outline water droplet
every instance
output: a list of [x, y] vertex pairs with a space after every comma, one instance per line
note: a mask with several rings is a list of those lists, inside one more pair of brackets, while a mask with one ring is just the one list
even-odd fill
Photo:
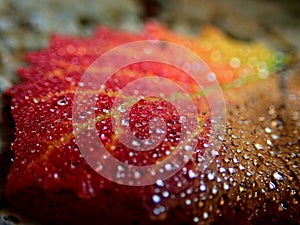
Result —
[[221, 206], [224, 205], [225, 202], [223, 197], [222, 196], [219, 202], [219, 206], [220, 204]]
[[235, 172], [234, 168], [228, 168], [229, 172], [232, 174], [236, 173]]
[[199, 222], [199, 218], [198, 217], [194, 217], [193, 220], [193, 222], [198, 223]]
[[254, 146], [257, 150], [263, 150], [264, 149], [262, 145], [258, 143], [255, 143]]
[[242, 192], [243, 192], [247, 190], [246, 187], [245, 187], [242, 185], [239, 186], [239, 191]]
[[279, 136], [275, 134], [272, 134], [271, 137], [275, 140], [279, 139]]
[[223, 186], [224, 190], [229, 190], [230, 188], [230, 186], [226, 183], [224, 183]]
[[135, 171], [134, 174], [134, 178], [138, 179], [141, 178], [141, 175], [139, 171]]
[[280, 181], [284, 179], [282, 175], [277, 171], [273, 173], [273, 177], [277, 180], [281, 180]]
[[165, 132], [165, 131], [159, 128], [157, 128], [156, 131], [157, 134], [164, 134]]
[[230, 61], [230, 66], [233, 68], [238, 68], [240, 66], [240, 62], [239, 58], [233, 57]]
[[242, 157], [247, 160], [251, 157], [250, 156], [246, 154]]
[[159, 206], [157, 207], [153, 210], [153, 214], [155, 215], [159, 215], [165, 212], [166, 210], [167, 209], [163, 206]]
[[248, 177], [252, 176], [253, 174], [251, 171], [247, 171], [246, 174]]
[[272, 190], [276, 188], [276, 185], [271, 181], [270, 180], [269, 187], [271, 190]]
[[265, 130], [266, 133], [271, 133], [272, 131], [272, 129], [268, 127], [266, 127]]
[[168, 191], [164, 191], [162, 194], [163, 197], [168, 198], [169, 196], [169, 192]]
[[154, 203], [159, 203], [161, 200], [160, 196], [156, 195], [154, 195], [153, 194], [152, 199]]
[[132, 141], [132, 145], [138, 147], [136, 146], [140, 146], [140, 143], [138, 141], [134, 140]]
[[273, 145], [272, 141], [268, 139], [267, 141], [267, 145], [272, 146], [273, 146]]
[[118, 171], [125, 171], [125, 168], [123, 166], [119, 165], [117, 167]]
[[121, 125], [125, 126], [129, 126], [129, 121], [125, 119], [122, 119], [121, 121]]
[[201, 184], [199, 189], [204, 192], [205, 190], [206, 192], [206, 186], [203, 184]]
[[68, 104], [68, 101], [64, 98], [57, 101], [57, 103], [58, 105], [63, 106]]
[[203, 215], [203, 219], [208, 219], [209, 215], [208, 212], [204, 212]]
[[245, 169], [245, 167], [241, 164], [239, 164], [239, 168], [241, 171]]
[[184, 116], [180, 116], [180, 122], [182, 123], [186, 122], [186, 117]]
[[190, 199], [186, 199], [185, 204], [187, 205], [191, 205], [192, 201]]
[[172, 165], [168, 163], [168, 164], [165, 165], [165, 169], [168, 171], [170, 171], [172, 169]]
[[121, 105], [117, 108], [119, 112], [124, 113], [126, 111], [126, 107], [123, 105]]
[[212, 157], [214, 157], [219, 156], [219, 152], [218, 151], [213, 149], [211, 152]]
[[219, 169], [220, 173], [225, 173], [226, 171], [226, 169], [222, 167]]
[[162, 187], [164, 186], [164, 181], [160, 179], [159, 178], [156, 182], [157, 186]]
[[214, 180], [215, 176], [214, 173], [210, 172], [212, 173], [208, 173], [207, 177], [210, 181]]
[[212, 190], [212, 194], [216, 195], [218, 192], [218, 190], [216, 186], [213, 186]]
[[189, 178], [191, 178], [192, 179], [197, 177], [197, 175], [193, 170], [189, 170], [188, 173]]
[[279, 208], [278, 206], [278, 211], [288, 210], [287, 209], [287, 207], [284, 203], [280, 203]]
[[216, 77], [217, 76], [213, 73], [208, 73], [207, 78], [207, 80], [213, 82], [211, 81], [215, 81]]
[[33, 102], [36, 103], [40, 102], [39, 101], [39, 99], [37, 98], [33, 98]]
[[193, 150], [192, 146], [188, 145], [185, 145], [184, 148], [186, 151], [192, 151]]

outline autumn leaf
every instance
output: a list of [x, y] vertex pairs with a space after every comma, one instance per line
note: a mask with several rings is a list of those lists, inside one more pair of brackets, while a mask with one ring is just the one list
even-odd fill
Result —
[[[6, 192], [7, 198], [12, 204], [17, 199], [21, 199], [16, 208], [31, 215], [38, 212], [34, 217], [46, 223], [60, 222], [70, 224], [82, 223], [82, 221], [98, 222], [109, 221], [123, 221], [119, 216], [129, 223], [133, 221], [143, 221], [143, 224], [151, 224], [160, 219], [166, 224], [192, 223], [200, 220], [217, 221], [216, 217], [224, 212], [232, 216], [223, 206], [226, 200], [234, 201], [225, 192], [230, 189], [230, 180], [225, 179], [221, 174], [213, 173], [206, 175], [197, 169], [205, 150], [210, 134], [212, 121], [207, 101], [196, 88], [195, 83], [186, 73], [171, 66], [155, 62], [144, 62], [131, 65], [116, 72], [107, 82], [105, 87], [94, 94], [97, 99], [95, 107], [96, 125], [98, 137], [113, 157], [123, 162], [138, 166], [152, 165], [168, 157], [179, 143], [177, 134], [182, 128], [182, 120], [173, 105], [160, 98], [150, 98], [140, 99], [131, 109], [128, 125], [133, 133], [141, 139], [149, 138], [149, 126], [151, 118], [160, 117], [167, 125], [166, 138], [155, 148], [150, 151], [133, 153], [130, 148], [119, 142], [119, 137], [114, 130], [111, 111], [119, 90], [135, 79], [147, 76], [156, 76], [174, 80], [180, 85], [189, 87], [198, 112], [203, 112], [197, 119], [199, 123], [199, 134], [197, 143], [193, 153], [193, 160], [189, 159], [185, 167], [174, 176], [165, 181], [159, 180], [155, 184], [142, 187], [131, 187], [119, 185], [99, 175], [85, 160], [75, 140], [72, 119], [72, 112], [76, 89], [80, 85], [80, 80], [86, 70], [98, 57], [119, 45], [137, 41], [154, 39], [171, 42], [190, 49], [202, 59], [213, 72], [224, 91], [228, 91], [251, 84], [269, 79], [286, 61], [286, 56], [258, 42], [245, 43], [231, 39], [216, 28], [206, 27], [198, 37], [179, 35], [157, 23], [152, 22], [145, 25], [144, 30], [138, 34], [114, 30], [104, 27], [99, 27], [91, 37], [68, 37], [55, 35], [51, 38], [49, 47], [41, 51], [29, 53], [26, 58], [29, 63], [29, 67], [19, 69], [19, 73], [24, 82], [9, 89], [7, 93], [12, 99], [11, 110], [16, 128], [16, 136], [12, 146], [14, 153], [14, 160], [8, 180]], [[208, 202], [217, 210], [208, 212], [201, 209], [205, 203], [200, 198], [206, 199], [212, 196]], [[238, 216], [249, 216], [255, 213], [254, 207]], [[215, 151], [216, 160], [212, 165], [219, 166], [220, 152]], [[88, 127], [83, 123], [80, 132], [89, 134]], [[92, 157], [98, 151], [88, 144]], [[234, 173], [232, 168], [217, 168], [227, 171]], [[83, 100], [87, 93], [81, 92], [79, 94]], [[33, 204], [31, 209], [23, 206]], [[45, 215], [55, 212], [52, 217]], [[216, 183], [206, 184], [208, 180]], [[39, 203], [45, 206], [39, 209]], [[206, 193], [209, 188], [212, 194]], [[228, 146], [224, 145], [224, 152]], [[99, 214], [99, 218], [94, 217]]]

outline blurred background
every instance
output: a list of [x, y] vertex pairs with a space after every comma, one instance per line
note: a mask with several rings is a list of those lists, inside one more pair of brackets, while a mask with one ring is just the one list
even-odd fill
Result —
[[[180, 33], [193, 35], [199, 33], [204, 25], [212, 24], [220, 28], [234, 38], [242, 40], [260, 40], [277, 49], [295, 55], [295, 64], [288, 69], [286, 74], [287, 88], [300, 96], [300, 73], [299, 67], [300, 45], [300, 0], [211, 0], [207, 1], [201, 0], [99, 0], [63, 0], [38, 0], [0, 0], [0, 110], [5, 112], [2, 95], [3, 91], [15, 83], [20, 82], [15, 69], [25, 64], [24, 59], [24, 52], [45, 48], [52, 33], [57, 33], [71, 35], [89, 35], [97, 25], [102, 24], [116, 28], [138, 32], [146, 20], [153, 19], [157, 20]], [[16, 217], [7, 215], [1, 210], [2, 204], [1, 198], [5, 184], [5, 179], [8, 169], [5, 162], [9, 161], [9, 155], [2, 154], [0, 158], [0, 225], [16, 224], [21, 222]], [[3, 130], [3, 115], [0, 115], [0, 154], [9, 147], [3, 143], [9, 142], [7, 138], [7, 132]], [[298, 109], [294, 108], [294, 112], [299, 113]]]
[[297, 51], [300, 47], [300, 0], [212, 0], [208, 1], [200, 0], [170, 0], [166, 1], [160, 0], [89, 0], [66, 0], [62, 1], [58, 0], [0, 0], [0, 90], [6, 89], [15, 79], [15, 69], [23, 63], [23, 53], [30, 50], [42, 48], [46, 46], [51, 34], [56, 33], [78, 35], [88, 35], [98, 24], [103, 24], [120, 29], [139, 31], [144, 21], [152, 18], [160, 21], [178, 32], [196, 34], [201, 30], [201, 26], [208, 24], [213, 24], [221, 28], [230, 35], [239, 39], [259, 39], [284, 51]]

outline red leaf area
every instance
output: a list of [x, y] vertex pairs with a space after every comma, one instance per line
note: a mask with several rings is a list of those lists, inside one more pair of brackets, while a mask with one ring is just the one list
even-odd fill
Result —
[[[12, 147], [14, 154], [14, 161], [7, 185], [7, 195], [29, 187], [40, 188], [51, 191], [69, 190], [84, 198], [89, 198], [101, 192], [103, 188], [115, 185], [101, 176], [90, 167], [80, 153], [73, 134], [72, 117], [72, 109], [75, 91], [79, 81], [87, 67], [103, 53], [119, 45], [135, 41], [159, 38], [159, 29], [166, 30], [158, 25], [150, 24], [140, 35], [112, 30], [101, 26], [90, 38], [67, 37], [56, 35], [52, 37], [49, 47], [41, 51], [29, 53], [26, 57], [31, 66], [19, 69], [19, 74], [25, 81], [7, 91], [12, 98], [12, 113], [16, 127], [16, 137]], [[129, 65], [115, 74], [107, 81], [105, 91], [98, 94], [96, 115], [100, 118], [96, 124], [100, 139], [112, 155], [121, 161], [136, 165], [151, 165], [165, 158], [168, 154], [179, 143], [176, 134], [181, 128], [180, 119], [174, 107], [167, 102], [159, 98], [152, 100], [141, 100], [132, 107], [130, 114], [130, 129], [138, 138], [147, 138], [149, 134], [149, 121], [154, 117], [159, 117], [168, 124], [165, 140], [156, 148], [146, 152], [138, 152], [132, 157], [132, 151], [124, 145], [119, 143], [112, 126], [111, 118], [106, 116], [105, 112], [110, 110], [116, 96], [116, 92], [132, 80], [150, 75], [161, 76], [174, 80], [180, 85], [189, 85], [192, 93], [194, 84], [187, 74], [171, 66], [151, 62]], [[202, 123], [201, 132], [197, 146], [198, 152], [194, 153], [195, 157], [202, 152], [204, 143], [208, 140], [207, 134], [209, 130], [208, 115], [198, 117]], [[206, 99], [198, 96], [193, 99], [197, 104], [198, 111], [202, 111], [206, 104]], [[181, 176], [187, 176], [187, 174], [180, 171]], [[191, 162], [186, 167], [194, 167]], [[152, 190], [149, 195], [151, 200]], [[173, 33], [174, 39], [178, 39]], [[153, 27], [157, 26], [153, 31]]]

